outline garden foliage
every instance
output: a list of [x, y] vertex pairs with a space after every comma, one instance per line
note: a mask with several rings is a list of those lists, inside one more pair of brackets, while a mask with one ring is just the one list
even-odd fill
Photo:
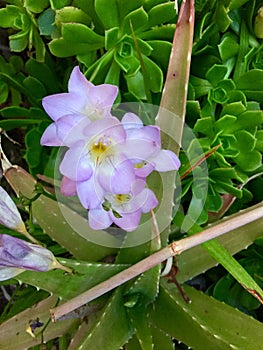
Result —
[[[263, 31], [262, 2], [258, 0], [219, 0], [191, 1], [143, 0], [9, 0], [1, 2], [0, 17], [2, 55], [0, 59], [0, 96], [2, 164], [5, 178], [17, 196], [11, 198], [0, 186], [0, 286], [12, 295], [1, 312], [0, 349], [8, 350], [16, 343], [16, 349], [41, 349], [44, 342], [51, 348], [55, 343], [59, 349], [151, 350], [156, 349], [260, 349], [262, 345], [263, 255], [262, 218], [253, 219], [253, 212], [262, 208], [263, 94]], [[60, 193], [61, 181], [64, 194], [71, 192], [64, 181], [74, 170], [75, 145], [54, 137], [53, 129], [69, 132], [73, 118], [60, 120], [49, 110], [56, 108], [57, 96], [75, 97], [71, 92], [81, 94], [83, 85], [104, 93], [93, 98], [108, 107], [109, 118], [125, 132], [125, 112], [143, 137], [150, 131], [162, 130], [162, 146], [151, 148], [143, 160], [156, 166], [145, 176], [139, 175], [146, 192], [152, 196], [145, 208], [141, 210], [132, 229], [122, 223], [127, 214], [103, 192], [104, 201], [100, 208], [109, 220], [106, 225], [88, 225], [95, 204], [84, 198], [87, 188], [72, 191], [71, 201]], [[161, 263], [98, 298], [52, 323], [50, 311], [133, 265], [174, 241], [200, 232], [211, 224], [218, 225], [223, 218], [229, 233], [183, 252], [174, 262], [174, 266], [168, 277], [161, 276]], [[227, 226], [243, 209], [252, 222], [242, 227]], [[20, 152], [12, 167], [12, 152], [5, 146], [18, 134], [22, 140], [22, 146], [11, 145]], [[138, 165], [133, 180], [145, 169], [130, 156], [134, 150], [127, 146], [125, 157]], [[156, 159], [167, 153], [174, 163], [169, 169]], [[84, 80], [71, 91], [72, 71]], [[156, 205], [155, 215], [161, 234], [147, 212]], [[115, 176], [115, 184], [125, 187], [127, 179]], [[90, 124], [85, 121], [81, 141], [87, 137]], [[58, 170], [67, 148], [74, 150]], [[179, 128], [175, 129], [169, 111], [176, 115]], [[137, 153], [146, 151], [146, 143], [139, 142]], [[104, 176], [99, 180], [104, 192], [108, 183]], [[79, 186], [79, 178], [73, 177], [69, 185]], [[55, 96], [54, 107], [47, 106], [50, 96]], [[144, 229], [136, 231], [141, 216]], [[159, 144], [159, 138], [150, 134], [149, 139]], [[183, 12], [178, 16], [175, 10], [176, 3]], [[175, 278], [172, 274], [177, 265], [179, 271]], [[176, 144], [168, 137], [168, 133], [176, 138]], [[130, 232], [117, 230], [116, 224]], [[75, 110], [77, 98], [71, 102]], [[109, 104], [106, 94], [112, 93]], [[66, 110], [72, 105], [68, 99]]]

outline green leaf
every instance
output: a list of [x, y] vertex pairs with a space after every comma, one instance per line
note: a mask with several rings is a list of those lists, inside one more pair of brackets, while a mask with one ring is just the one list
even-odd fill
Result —
[[61, 25], [63, 23], [79, 23], [87, 25], [91, 25], [91, 18], [83, 11], [82, 10], [72, 6], [68, 6], [63, 8], [56, 11], [55, 21], [57, 25]]
[[23, 84], [24, 82], [24, 85], [27, 90], [28, 95], [35, 99], [40, 100], [47, 95], [47, 92], [43, 84], [37, 79], [31, 76], [25, 78]]
[[156, 64], [150, 59], [144, 55], [143, 56], [143, 61], [145, 66], [147, 83], [151, 91], [156, 92], [156, 93], [161, 91], [163, 86], [163, 74], [160, 68], [159, 68], [157, 64]]
[[131, 321], [131, 323], [135, 331], [140, 344], [140, 348], [143, 350], [152, 350], [154, 349], [154, 345], [152, 337], [151, 330], [149, 326], [149, 316], [145, 307], [138, 307], [134, 309], [132, 308], [127, 308], [127, 312]]
[[[105, 29], [109, 29], [115, 27], [119, 27], [119, 20], [118, 1], [116, 0], [95, 0], [94, 6], [97, 14], [103, 24]], [[107, 11], [104, 10], [107, 9]]]
[[51, 8], [49, 8], [42, 13], [41, 13], [37, 20], [40, 35], [50, 36], [52, 33], [54, 29], [55, 13]]
[[[179, 282], [184, 282], [216, 265], [217, 263], [201, 245], [196, 247], [182, 253], [178, 258], [179, 268], [180, 272], [177, 277]], [[246, 248], [253, 243], [256, 238], [262, 236], [262, 226], [263, 220], [258, 220], [250, 224], [231, 231], [229, 233], [218, 238], [218, 241], [228, 250], [230, 254], [234, 255], [241, 250]], [[250, 215], [250, 211], [256, 208], [261, 207], [262, 209], [262, 204], [246, 209], [247, 215]], [[182, 221], [176, 221], [177, 226], [182, 225]], [[238, 215], [238, 213], [231, 216], [231, 218]], [[225, 219], [226, 224], [227, 226], [227, 219]], [[238, 235], [238, 241], [236, 238]]]
[[155, 300], [158, 294], [159, 290], [160, 266], [156, 266], [151, 269], [140, 275], [129, 289], [125, 294], [125, 300], [127, 304], [133, 297], [135, 295], [138, 297], [135, 302], [133, 306], [141, 305], [146, 306]]
[[252, 128], [256, 126], [260, 127], [263, 121], [263, 112], [261, 111], [253, 110], [249, 110], [239, 115], [238, 115], [234, 126], [234, 130], [238, 130], [243, 129]]
[[8, 86], [5, 82], [1, 81], [0, 82], [0, 105], [5, 103], [7, 99], [9, 94], [9, 90]]
[[11, 107], [6, 107], [1, 110], [1, 114], [3, 118], [18, 118], [16, 117], [27, 118], [35, 119], [39, 118], [39, 120], [47, 117], [43, 109], [37, 108], [32, 108], [28, 109], [23, 107], [9, 106]]
[[[136, 33], [140, 30], [141, 31], [143, 27], [146, 27], [147, 25], [148, 20], [148, 16], [146, 12], [143, 8], [144, 7], [140, 7], [140, 8], [133, 11], [126, 15], [123, 21], [121, 28], [122, 33], [132, 33], [132, 31]], [[134, 29], [131, 29], [131, 25], [132, 27]]]
[[168, 2], [166, 3], [159, 4], [151, 8], [149, 12], [148, 11], [149, 21], [149, 27], [153, 27], [159, 25], [163, 25], [163, 24], [168, 22], [175, 18], [176, 13], [173, 2]]
[[247, 172], [251, 172], [254, 171], [259, 168], [262, 164], [262, 156], [260, 152], [255, 150], [254, 151], [246, 152], [241, 152], [235, 159], [236, 162], [239, 167], [243, 170]]
[[128, 267], [125, 265], [112, 264], [100, 263], [95, 263], [65, 259], [59, 259], [60, 263], [71, 268], [73, 270], [73, 274], [66, 274], [61, 270], [52, 270], [51, 273], [41, 273], [30, 271], [24, 272], [17, 277], [18, 280], [46, 291], [59, 297], [64, 300], [69, 300], [84, 292]]
[[[63, 334], [67, 334], [78, 325], [79, 321], [77, 320], [68, 320], [51, 324], [50, 322], [50, 314], [49, 309], [55, 306], [57, 302], [57, 296], [52, 296], [18, 314], [1, 324], [0, 337], [0, 346], [1, 350], [10, 350], [10, 344], [15, 344], [17, 349], [27, 349], [35, 346], [39, 343], [41, 347], [42, 340], [46, 343], [48, 340], [56, 338]], [[35, 330], [36, 339], [30, 336], [25, 329], [28, 321], [37, 319], [38, 317], [47, 327], [43, 333], [43, 338], [41, 335], [42, 327]], [[15, 321], [16, 327], [13, 326]]]
[[45, 11], [43, 10], [49, 6], [49, 0], [37, 0], [39, 1], [31, 0], [25, 0], [24, 3], [24, 5], [27, 9], [28, 10], [34, 13], [39, 13]]
[[226, 134], [231, 134], [235, 129], [235, 127], [237, 119], [235, 116], [226, 114], [221, 118], [215, 122], [214, 126], [216, 131], [223, 135]]
[[10, 120], [1, 120], [0, 123], [0, 127], [7, 131], [17, 128], [24, 127], [29, 125], [33, 125], [37, 124], [42, 120], [35, 119], [37, 120], [31, 119], [14, 119]]
[[237, 143], [236, 148], [242, 152], [249, 152], [254, 150], [256, 143], [256, 138], [250, 133], [245, 130], [240, 130], [235, 133], [235, 136], [237, 140]]
[[[80, 23], [63, 23], [62, 26], [62, 34], [63, 38], [67, 41], [75, 42], [77, 37], [78, 39], [78, 43], [92, 45], [92, 46], [93, 51], [95, 47], [100, 48], [104, 46], [104, 37], [95, 33], [94, 31], [85, 25]], [[91, 48], [90, 47], [87, 51], [92, 49]]]
[[108, 50], [115, 46], [118, 41], [119, 29], [118, 27], [115, 27], [105, 31], [105, 46], [106, 50]]
[[213, 125], [214, 124], [213, 121], [212, 117], [206, 117], [198, 119], [194, 127], [194, 130], [210, 137], [211, 138], [213, 138], [214, 134]]
[[174, 350], [174, 346], [172, 338], [166, 333], [157, 327], [153, 327], [152, 325], [151, 329], [154, 346], [155, 349], [172, 350]]
[[206, 75], [206, 79], [214, 86], [216, 86], [218, 82], [223, 80], [227, 77], [226, 76], [228, 70], [226, 66], [222, 65], [215, 64], [214, 66], [209, 69]]
[[263, 70], [257, 69], [253, 69], [243, 74], [240, 78], [235, 81], [237, 88], [238, 89], [242, 90], [249, 99], [258, 101], [262, 103], [263, 99]]
[[[190, 287], [184, 286], [186, 294], [189, 296], [192, 302], [186, 305], [182, 297], [178, 291], [173, 285], [169, 285], [163, 281], [159, 297], [155, 304], [155, 308], [152, 311], [150, 317], [155, 326], [174, 337], [188, 346], [197, 350], [210, 349], [230, 350], [231, 349], [249, 349], [252, 343], [255, 347], [260, 347], [263, 340], [262, 324], [249, 316]], [[167, 309], [172, 316], [170, 323], [167, 319]], [[242, 334], [246, 335], [243, 337], [239, 336]]]
[[258, 151], [263, 152], [263, 130], [260, 130], [256, 132], [256, 148]]
[[118, 0], [118, 6], [120, 18], [123, 18], [128, 14], [136, 9], [137, 9], [142, 6], [145, 5], [145, 0], [135, 0], [127, 2], [127, 0]]
[[49, 0], [51, 5], [51, 8], [54, 10], [60, 9], [66, 6], [70, 5], [71, 1], [72, 0]]
[[9, 43], [11, 51], [18, 52], [20, 52], [24, 50], [28, 45], [28, 32], [24, 32], [22, 31], [17, 34], [11, 35], [9, 38], [10, 42]]
[[222, 109], [221, 116], [225, 116], [223, 115], [227, 114], [236, 116], [246, 111], [246, 108], [244, 104], [240, 101], [239, 102], [235, 102], [227, 104], [224, 105]]
[[239, 45], [237, 41], [237, 37], [233, 35], [234, 34], [228, 32], [223, 38], [221, 42], [218, 46], [219, 52], [222, 60], [225, 62], [232, 57], [237, 55], [239, 49]]
[[138, 35], [141, 39], [146, 40], [161, 40], [172, 41], [175, 29], [175, 25], [169, 24], [170, 25], [165, 25], [160, 27], [156, 27], [151, 29], [147, 31], [143, 31], [142, 33], [138, 33]]
[[0, 26], [4, 28], [10, 28], [8, 27], [14, 28], [21, 29], [21, 27], [16, 25], [18, 19], [19, 19], [23, 12], [19, 7], [11, 5], [7, 5], [6, 8], [4, 8], [0, 9]]
[[127, 316], [126, 309], [123, 305], [121, 288], [118, 288], [113, 294], [111, 298], [103, 310], [98, 321], [95, 324], [82, 342], [80, 346], [85, 349], [98, 349], [109, 350], [118, 349], [125, 344], [134, 332]]
[[225, 32], [228, 28], [231, 22], [231, 20], [228, 15], [227, 12], [228, 12], [223, 3], [219, 2], [218, 1], [216, 8], [214, 16], [214, 19], [218, 26], [220, 31]]
[[150, 54], [150, 58], [160, 66], [160, 68], [166, 71], [168, 66], [170, 53], [171, 53], [172, 44], [170, 42], [158, 40], [153, 40], [155, 41], [148, 41], [148, 44], [152, 47], [152, 51]]
[[39, 62], [36, 60], [32, 58], [31, 58], [26, 62], [25, 67], [28, 73], [41, 82], [45, 87], [48, 93], [48, 94], [52, 94], [56, 93], [60, 91], [60, 88], [58, 80], [56, 75], [54, 71], [51, 70], [49, 66], [45, 63]]

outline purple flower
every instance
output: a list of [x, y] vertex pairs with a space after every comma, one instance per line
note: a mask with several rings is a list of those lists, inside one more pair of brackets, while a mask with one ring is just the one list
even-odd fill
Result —
[[[135, 174], [133, 164], [122, 152], [122, 146], [126, 140], [126, 133], [121, 123], [114, 117], [110, 117], [95, 121], [89, 124], [84, 130], [78, 141], [73, 142], [63, 159], [60, 166], [60, 171], [63, 175], [62, 192], [67, 193], [78, 194], [80, 200], [83, 206], [88, 209], [97, 207], [103, 200], [106, 192], [119, 193], [127, 193], [130, 189], [130, 184], [135, 180]], [[68, 138], [73, 139], [71, 133]]]
[[88, 216], [90, 227], [96, 230], [99, 229], [104, 229], [108, 227], [113, 223], [125, 230], [129, 232], [134, 231], [137, 227], [139, 225], [142, 213], [146, 213], [153, 209], [158, 205], [158, 201], [152, 191], [145, 187], [145, 181], [140, 179], [136, 179], [131, 186], [129, 193], [121, 193], [115, 194], [111, 193], [107, 193], [103, 204], [96, 208], [89, 210]]
[[111, 116], [110, 111], [118, 93], [118, 88], [112, 85], [106, 84], [95, 86], [85, 78], [85, 77], [80, 71], [78, 66], [76, 66], [71, 73], [68, 84], [68, 93], [63, 93], [51, 95], [44, 98], [42, 102], [44, 109], [54, 122], [50, 125], [48, 127], [43, 134], [41, 140], [41, 145], [52, 146], [60, 146], [64, 143], [58, 135], [58, 127], [57, 123], [62, 117], [69, 116], [71, 120], [77, 123], [84, 117], [88, 122]]
[[41, 272], [46, 271], [57, 268], [60, 268], [69, 272], [70, 270], [63, 266], [57, 261], [52, 253], [48, 250], [40, 246], [26, 242], [26, 241], [4, 234], [0, 234], [0, 280], [8, 279], [26, 270], [41, 271]]
[[54, 122], [47, 128], [42, 137], [41, 144], [51, 146], [64, 146], [68, 147], [59, 168], [62, 175], [61, 192], [66, 196], [73, 196], [77, 195], [83, 207], [89, 210], [89, 224], [94, 229], [100, 229], [107, 228], [113, 223], [128, 231], [133, 231], [139, 224], [142, 214], [148, 212], [157, 206], [158, 202], [153, 192], [146, 187], [146, 178], [154, 170], [159, 172], [177, 170], [181, 164], [178, 158], [172, 151], [161, 149], [161, 139], [159, 126], [144, 126], [140, 119], [133, 113], [126, 113], [121, 122], [111, 114], [111, 109], [118, 92], [117, 87], [106, 84], [95, 86], [87, 80], [76, 66], [70, 76], [68, 87], [69, 92], [45, 97], [43, 101], [43, 106]]
[[180, 166], [180, 162], [177, 156], [172, 152], [168, 150], [161, 150], [161, 139], [159, 126], [143, 126], [142, 122], [134, 113], [126, 113], [122, 119], [122, 123], [127, 135], [127, 139], [124, 152], [127, 157], [128, 158], [133, 160], [136, 176], [143, 178], [147, 177], [153, 170], [164, 172], [174, 170], [178, 170]]

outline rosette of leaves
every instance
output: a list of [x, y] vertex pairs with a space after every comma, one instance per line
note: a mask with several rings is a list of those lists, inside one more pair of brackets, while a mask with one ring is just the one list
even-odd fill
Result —
[[171, 48], [171, 42], [175, 27], [170, 22], [174, 23], [176, 14], [173, 2], [160, 0], [154, 1], [137, 0], [132, 2], [111, 0], [107, 1], [103, 0], [85, 1], [75, 0], [72, 6], [56, 9], [55, 20], [56, 28], [52, 33], [53, 39], [48, 45], [53, 55], [60, 57], [74, 56], [87, 67], [86, 77], [97, 85], [104, 82], [122, 86], [123, 91], [129, 91], [129, 96], [134, 100], [152, 100], [151, 93], [160, 93], [163, 83], [163, 70], [166, 69]]
[[45, 53], [46, 49], [44, 44], [40, 36], [36, 19], [36, 15], [44, 10], [49, 4], [48, 0], [41, 0], [36, 2], [32, 0], [10, 0], [8, 5], [4, 8], [0, 9], [0, 26], [4, 28], [9, 28], [9, 44], [11, 51], [17, 52], [21, 52], [28, 48], [30, 52], [34, 48], [36, 53], [36, 57], [38, 61], [44, 61]]
[[[207, 12], [196, 13], [203, 16], [197, 23], [193, 52], [190, 83], [188, 97], [187, 120], [190, 125], [198, 136], [199, 142], [205, 152], [209, 153], [213, 147], [221, 145], [207, 160], [208, 174], [208, 193], [204, 204], [204, 195], [202, 191], [195, 191], [194, 202], [196, 206], [204, 205], [204, 209], [197, 222], [204, 223], [209, 219], [209, 212], [219, 213], [224, 203], [224, 194], [240, 199], [240, 203], [248, 202], [252, 198], [252, 194], [245, 189], [240, 190], [239, 186], [252, 175], [262, 171], [262, 116], [261, 105], [263, 101], [262, 88], [262, 70], [260, 65], [262, 54], [262, 47], [253, 31], [253, 21], [257, 10], [256, 1], [249, 2], [244, 6], [246, 13], [240, 11], [236, 8], [242, 6], [244, 2], [234, 2], [223, 6], [221, 2], [205, 3], [201, 6], [206, 6]], [[189, 158], [196, 162], [198, 157], [193, 151], [193, 144], [181, 155], [182, 164], [187, 164]], [[182, 182], [183, 187], [182, 196], [185, 195], [185, 202], [193, 186], [193, 178], [186, 177]], [[195, 176], [202, 178], [203, 173], [197, 169]], [[222, 13], [221, 17], [216, 14], [221, 7]], [[182, 166], [181, 173], [186, 169]]]

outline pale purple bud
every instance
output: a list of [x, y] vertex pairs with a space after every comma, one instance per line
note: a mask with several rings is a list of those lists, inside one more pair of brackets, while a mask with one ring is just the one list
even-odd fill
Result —
[[3, 280], [11, 278], [25, 270], [30, 270], [43, 272], [57, 268], [61, 268], [69, 272], [71, 271], [59, 263], [51, 252], [47, 249], [38, 245], [33, 244], [9, 235], [1, 234], [0, 237], [0, 280]]

